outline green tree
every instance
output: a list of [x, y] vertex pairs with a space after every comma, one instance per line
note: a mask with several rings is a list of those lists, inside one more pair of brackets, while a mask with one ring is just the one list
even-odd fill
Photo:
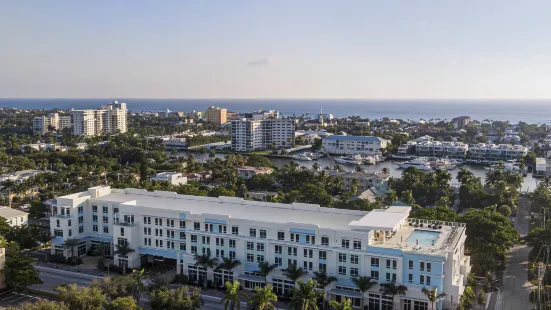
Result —
[[18, 306], [12, 307], [7, 308], [7, 310], [70, 310], [70, 308], [66, 305], [62, 303], [54, 302], [55, 301], [38, 300], [40, 301], [32, 302], [26, 302]]
[[[207, 273], [209, 269], [214, 269], [217, 265], [219, 260], [215, 257], [211, 257], [210, 255], [210, 251], [208, 251], [207, 254], [201, 254], [203, 255], [196, 254], [194, 257], [195, 262], [195, 266], [197, 266], [203, 268]], [[204, 281], [204, 286], [206, 289], [207, 285], [207, 276], [205, 276]]]
[[475, 296], [475, 294], [473, 290], [470, 286], [466, 286], [463, 294], [460, 299], [460, 306], [462, 310], [472, 309], [472, 301]]
[[364, 276], [360, 276], [360, 277], [351, 278], [353, 282], [360, 291], [362, 293], [361, 302], [361, 308], [363, 308], [364, 300], [364, 296], [367, 291], [377, 283], [371, 279], [371, 277]]
[[248, 297], [246, 293], [240, 292], [240, 282], [236, 281], [232, 282], [227, 281], [225, 284], [226, 290], [226, 294], [220, 301], [221, 305], [223, 303], [225, 304], [224, 309], [226, 310], [230, 309], [231, 310], [237, 309], [237, 310], [241, 309], [241, 302], [240, 297], [248, 301]]
[[[121, 262], [121, 258], [126, 259], [128, 255], [136, 251], [128, 246], [127, 242], [120, 245], [118, 244], [115, 245], [116, 248], [114, 254], [119, 256], [119, 265]], [[123, 274], [126, 274], [127, 268], [127, 263], [124, 263], [122, 267], [123, 269]]]
[[172, 290], [165, 287], [158, 290], [154, 290], [149, 293], [150, 307], [154, 310], [176, 309], [195, 310], [199, 310], [204, 303], [201, 297], [199, 288], [195, 288], [190, 292], [189, 287], [185, 286]]
[[270, 264], [269, 262], [265, 261], [258, 264], [259, 271], [258, 271], [261, 276], [265, 278], [265, 284], [267, 284], [267, 278], [270, 273], [278, 267], [278, 265], [276, 264]]
[[328, 275], [326, 271], [324, 270], [320, 270], [322, 271], [318, 271], [314, 272], [314, 276], [313, 278], [316, 282], [318, 286], [324, 289], [332, 283], [337, 281], [337, 278], [333, 276]]
[[133, 293], [136, 283], [132, 276], [114, 276], [112, 277], [106, 277], [101, 280], [94, 280], [90, 286], [99, 289], [111, 299], [116, 299], [116, 298], [129, 296]]
[[67, 286], [61, 286], [56, 289], [58, 291], [60, 300], [65, 304], [71, 309], [94, 310], [101, 310], [107, 303], [106, 295], [98, 288], [94, 287], [79, 287], [75, 284], [71, 284]]
[[427, 298], [431, 304], [431, 309], [434, 310], [434, 304], [446, 296], [447, 296], [447, 294], [443, 292], [439, 293], [438, 292], [437, 288], [430, 289], [425, 287], [423, 287], [422, 292]]
[[266, 310], [275, 309], [274, 304], [272, 304], [278, 300], [277, 295], [273, 291], [272, 285], [268, 285], [262, 288], [260, 287], [255, 287], [256, 292], [251, 298], [249, 302], [251, 306], [258, 310]]
[[329, 303], [330, 307], [336, 310], [352, 310], [352, 304], [351, 299], [345, 298], [343, 298], [340, 303], [334, 300], [330, 301]]
[[289, 264], [287, 268], [282, 270], [283, 271], [283, 275], [295, 283], [303, 276], [304, 276], [309, 273], [303, 269], [304, 268], [299, 267], [298, 268], [296, 264]]
[[298, 283], [298, 287], [292, 287], [292, 296], [289, 305], [291, 309], [304, 310], [318, 310], [318, 305], [319, 301], [324, 300], [326, 295], [325, 291], [319, 290], [316, 289], [316, 282], [311, 278], [305, 282], [299, 279], [297, 283]]
[[[231, 271], [241, 265], [241, 262], [238, 260], [233, 259], [228, 257], [223, 257], [222, 261], [217, 267], [217, 269]], [[216, 283], [214, 284], [217, 286], [220, 284]]]
[[107, 310], [136, 310], [138, 309], [138, 305], [137, 305], [135, 300], [131, 297], [119, 297], [110, 302], [105, 308]]
[[15, 256], [8, 252], [9, 255], [5, 261], [4, 272], [6, 284], [11, 287], [21, 289], [19, 288], [24, 288], [30, 285], [40, 283], [39, 272], [31, 265], [35, 261], [33, 258], [21, 256], [18, 252]]
[[72, 259], [73, 263], [77, 263], [74, 260], [74, 248], [77, 247], [79, 243], [79, 239], [77, 238], [69, 238], [68, 240], [67, 238], [63, 244], [63, 248], [69, 251], [71, 259]]
[[403, 285], [398, 285], [394, 282], [387, 282], [389, 283], [384, 283], [380, 284], [381, 288], [380, 289], [383, 295], [392, 296], [393, 304], [395, 303], [395, 296], [398, 295], [405, 295], [407, 290], [407, 287]]
[[143, 281], [149, 277], [145, 274], [145, 270], [144, 269], [136, 270], [138, 269], [132, 271], [132, 278], [133, 278], [136, 285], [137, 285], [141, 292], [146, 291], [147, 288], [146, 287]]

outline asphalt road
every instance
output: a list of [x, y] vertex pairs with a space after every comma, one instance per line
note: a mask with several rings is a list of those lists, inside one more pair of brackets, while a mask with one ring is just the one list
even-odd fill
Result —
[[26, 302], [33, 302], [41, 300], [48, 300], [48, 298], [41, 296], [35, 296], [31, 294], [15, 292], [16, 291], [10, 291], [8, 292], [0, 293], [0, 309], [5, 309], [9, 307], [17, 306]]

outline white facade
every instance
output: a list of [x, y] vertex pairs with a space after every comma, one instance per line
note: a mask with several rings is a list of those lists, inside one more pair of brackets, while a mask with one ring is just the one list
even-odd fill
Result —
[[519, 159], [524, 156], [528, 154], [528, 148], [520, 145], [498, 144], [500, 145], [480, 143], [475, 145], [471, 145], [469, 148], [469, 158], [473, 159], [496, 160], [510, 160]]
[[0, 217], [5, 218], [8, 224], [12, 227], [20, 226], [29, 224], [28, 223], [28, 213], [15, 209], [8, 207], [0, 207]]
[[231, 147], [233, 151], [252, 151], [269, 149], [270, 145], [276, 148], [289, 147], [294, 141], [294, 131], [295, 125], [292, 120], [284, 119], [264, 119], [260, 120], [242, 119], [238, 120], [232, 121], [232, 145]]
[[123, 133], [127, 132], [127, 115], [128, 111], [125, 103], [119, 103], [115, 100], [114, 102], [102, 107], [102, 109], [72, 110], [71, 114], [73, 122], [73, 134], [77, 135], [94, 136], [94, 135]]
[[322, 141], [322, 147], [330, 154], [363, 154], [372, 155], [381, 153], [381, 149], [386, 148], [388, 141], [384, 139], [373, 136], [358, 136], [336, 135], [325, 137]]
[[157, 173], [155, 177], [151, 178], [150, 179], [151, 182], [168, 182], [172, 185], [188, 184], [187, 183], [187, 177], [182, 174], [183, 173], [171, 172], [164, 172], [160, 173]]
[[415, 151], [417, 155], [424, 156], [450, 157], [461, 158], [465, 157], [469, 149], [468, 145], [462, 142], [452, 142], [430, 141], [426, 141], [415, 144]]
[[42, 135], [57, 130], [59, 131], [65, 128], [71, 128], [71, 116], [61, 116], [57, 113], [51, 113], [45, 116], [35, 117], [33, 120], [33, 133]]
[[[423, 287], [434, 288], [448, 294], [445, 301], [438, 303], [436, 309], [440, 309], [453, 298], [457, 302], [462, 294], [470, 268], [469, 256], [464, 256], [465, 226], [459, 223], [447, 223], [408, 219], [410, 207], [395, 207], [370, 212], [324, 208], [315, 205], [298, 203], [284, 204], [250, 201], [232, 197], [217, 198], [181, 195], [171, 192], [151, 192], [135, 189], [112, 189], [108, 187], [95, 187], [83, 192], [57, 198], [57, 204], [51, 217], [52, 252], [67, 255], [67, 250], [63, 250], [62, 243], [68, 238], [78, 238], [82, 241], [77, 252], [82, 256], [93, 242], [127, 243], [135, 251], [124, 258], [115, 255], [116, 264], [127, 264], [129, 268], [140, 268], [141, 263], [153, 260], [157, 256], [174, 262], [177, 272], [188, 275], [191, 280], [202, 283], [206, 277], [219, 286], [226, 280], [239, 279], [245, 289], [264, 285], [265, 278], [258, 275], [258, 264], [265, 261], [280, 266], [267, 276], [267, 282], [273, 285], [276, 293], [283, 295], [295, 284], [283, 277], [282, 270], [291, 264], [296, 264], [309, 272], [303, 279], [311, 277], [314, 271], [323, 270], [339, 279], [326, 288], [331, 299], [345, 296], [353, 299], [354, 306], [359, 306], [363, 298], [365, 304], [379, 305], [393, 301], [391, 296], [381, 296], [378, 284], [362, 295], [350, 279], [356, 276], [369, 276], [380, 283], [395, 281], [408, 287], [406, 295], [394, 297], [396, 308], [411, 309], [405, 306], [417, 301], [428, 307], [427, 299], [421, 291]], [[194, 254], [209, 254], [218, 258], [229, 257], [241, 261], [242, 265], [231, 271], [204, 270], [195, 266]]]

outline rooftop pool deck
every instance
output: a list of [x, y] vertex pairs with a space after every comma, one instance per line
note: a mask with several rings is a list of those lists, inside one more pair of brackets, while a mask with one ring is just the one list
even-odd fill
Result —
[[434, 245], [439, 238], [441, 233], [439, 231], [433, 230], [415, 229], [411, 235], [407, 238], [406, 242], [409, 243], [424, 245]]

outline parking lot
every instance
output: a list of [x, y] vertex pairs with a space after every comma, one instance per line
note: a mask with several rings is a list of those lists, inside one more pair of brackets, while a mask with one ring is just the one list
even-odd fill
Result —
[[26, 293], [22, 293], [13, 291], [6, 292], [0, 293], [0, 309], [4, 309], [8, 307], [16, 306], [26, 302], [32, 302], [42, 300], [48, 300], [48, 298], [41, 296], [34, 296], [30, 294]]

